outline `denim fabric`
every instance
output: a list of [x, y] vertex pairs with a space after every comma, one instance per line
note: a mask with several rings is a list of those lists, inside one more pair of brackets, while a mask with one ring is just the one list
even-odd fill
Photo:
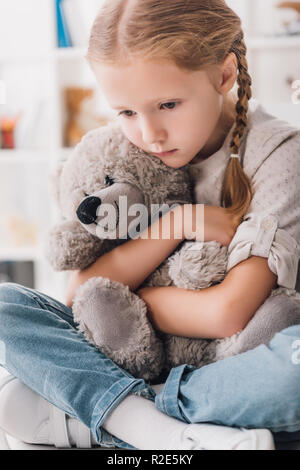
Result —
[[269, 346], [262, 345], [248, 352], [199, 368], [186, 364], [176, 367], [171, 370], [161, 391], [156, 395], [151, 385], [122, 369], [86, 341], [76, 328], [71, 309], [54, 299], [35, 290], [12, 283], [0, 284], [0, 362], [9, 372], [57, 407], [86, 424], [91, 430], [101, 446], [136, 449], [131, 445], [106, 432], [101, 426], [107, 416], [128, 393], [137, 394], [153, 401], [159, 410], [186, 423], [208, 422], [229, 426], [270, 429], [278, 440], [299, 440], [300, 424], [300, 325], [290, 327], [275, 335]]
[[300, 438], [300, 324], [283, 330], [275, 335], [268, 346], [263, 345], [239, 355], [221, 360], [198, 369], [193, 366], [185, 364], [172, 369], [162, 390], [156, 395], [155, 402], [157, 408], [168, 415], [189, 423], [211, 422], [222, 425], [250, 428], [267, 428], [272, 431], [276, 439], [295, 440]]
[[155, 391], [142, 379], [135, 378], [126, 371], [122, 369], [86, 341], [82, 334], [76, 328], [71, 309], [54, 299], [35, 290], [13, 283], [2, 283], [0, 287], [0, 363], [8, 372], [16, 377], [48, 401], [69, 415], [80, 420], [89, 427], [100, 445], [106, 447], [117, 447], [125, 449], [134, 449], [136, 448], [111, 435], [101, 427], [107, 416], [128, 393], [136, 394], [155, 401]]

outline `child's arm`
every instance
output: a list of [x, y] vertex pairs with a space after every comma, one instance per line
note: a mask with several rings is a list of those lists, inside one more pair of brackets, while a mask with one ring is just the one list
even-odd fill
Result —
[[[291, 289], [295, 289], [300, 251], [299, 184], [300, 186], [299, 165], [300, 131], [292, 130], [285, 132], [281, 146], [276, 142], [276, 149], [271, 152], [271, 148], [275, 143], [261, 147], [260, 166], [255, 171], [252, 182], [255, 191], [251, 204], [251, 212], [247, 214], [230, 246], [227, 269], [228, 273], [222, 283], [196, 293], [187, 291], [167, 288], [160, 288], [152, 291], [144, 289], [138, 292], [147, 303], [156, 323], [173, 332], [180, 329], [178, 335], [183, 335], [185, 330], [191, 336], [195, 327], [200, 336], [224, 337], [243, 329], [260, 306], [265, 301], [276, 284]], [[180, 321], [180, 328], [172, 318], [173, 313], [177, 314], [176, 322]], [[210, 316], [205, 324], [206, 315]], [[189, 331], [186, 325], [189, 320]]]
[[[187, 226], [191, 220], [184, 219], [183, 206], [178, 206], [170, 213], [166, 214], [145, 230], [147, 237], [138, 239], [130, 240], [101, 257], [87, 269], [80, 271], [74, 271], [71, 275], [68, 286], [66, 304], [71, 308], [77, 288], [91, 277], [102, 276], [127, 285], [134, 292], [142, 283], [176, 248], [184, 240], [184, 236], [190, 233]], [[200, 226], [195, 230], [198, 234], [204, 227], [204, 241], [218, 240], [224, 247], [229, 245], [235, 233], [238, 223], [226, 209], [215, 206], [204, 206], [204, 217], [205, 223], [203, 228], [204, 221], [200, 219]], [[190, 218], [196, 221], [195, 204]], [[156, 239], [151, 239], [151, 233], [156, 234]], [[166, 233], [170, 234], [167, 239]]]
[[222, 338], [231, 336], [244, 328], [259, 307], [266, 299], [277, 282], [277, 276], [268, 268], [268, 260], [265, 258], [252, 256], [231, 269], [221, 284], [197, 291], [188, 290], [171, 287], [142, 288], [136, 292], [146, 303], [148, 307], [148, 313], [154, 326], [159, 330], [166, 333], [194, 338]]

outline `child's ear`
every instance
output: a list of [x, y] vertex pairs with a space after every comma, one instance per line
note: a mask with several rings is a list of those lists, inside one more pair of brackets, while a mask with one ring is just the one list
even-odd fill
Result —
[[221, 70], [220, 85], [220, 89], [223, 94], [225, 94], [231, 91], [235, 84], [237, 79], [238, 73], [238, 63], [236, 55], [234, 53], [230, 53], [226, 58], [222, 65]]

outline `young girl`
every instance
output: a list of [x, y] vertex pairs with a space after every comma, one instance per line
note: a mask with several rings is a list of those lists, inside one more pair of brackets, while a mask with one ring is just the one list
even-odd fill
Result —
[[[226, 337], [242, 329], [260, 308], [272, 314], [290, 311], [300, 319], [300, 307], [289, 294], [295, 289], [300, 250], [299, 191], [300, 177], [299, 168], [300, 130], [268, 114], [252, 97], [241, 20], [222, 0], [175, 0], [171, 2], [147, 0], [107, 0], [93, 25], [87, 58], [111, 107], [118, 110], [118, 119], [125, 135], [133, 144], [160, 159], [168, 166], [178, 168], [188, 164], [195, 183], [196, 202], [205, 204], [205, 241], [216, 240], [228, 247], [229, 258], [226, 278], [222, 283], [200, 291], [190, 291], [174, 287], [141, 289], [137, 291], [147, 304], [153, 324], [162, 331], [184, 336], [209, 337]], [[170, 240], [143, 238], [129, 241], [103, 256], [87, 269], [72, 274], [65, 305], [42, 293], [11, 283], [0, 285], [0, 340], [1, 362], [10, 375], [0, 387], [0, 426], [9, 433], [29, 442], [54, 444], [60, 446], [100, 444], [109, 447], [148, 449], [273, 449], [272, 433], [285, 432], [292, 438], [300, 429], [300, 355], [297, 350], [300, 332], [299, 324], [279, 331], [268, 345], [260, 345], [249, 351], [199, 369], [186, 364], [172, 369], [165, 383], [151, 386], [127, 373], [86, 342], [76, 329], [72, 316], [72, 302], [78, 287], [90, 277], [101, 276], [124, 283], [134, 290], [171, 254], [181, 241], [173, 236], [183, 221], [184, 205], [176, 209], [181, 216], [170, 220]], [[270, 297], [270, 292], [277, 286], [286, 287], [286, 293]], [[238, 97], [232, 90], [237, 80]]]

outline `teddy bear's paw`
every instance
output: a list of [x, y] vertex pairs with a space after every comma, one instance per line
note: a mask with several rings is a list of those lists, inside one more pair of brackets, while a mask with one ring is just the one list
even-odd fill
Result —
[[164, 352], [162, 342], [157, 336], [147, 316], [147, 307], [143, 300], [129, 290], [128, 286], [105, 278], [98, 277], [90, 279], [78, 289], [73, 306], [74, 319], [79, 325], [79, 330], [83, 333], [87, 340], [98, 348], [112, 360], [132, 374], [148, 380], [155, 378], [160, 373], [164, 360]]
[[210, 286], [214, 283], [221, 282], [225, 276], [227, 265], [227, 248], [215, 241], [207, 242], [196, 242], [185, 242], [182, 246], [180, 250], [170, 257], [169, 262], [169, 274], [175, 285], [180, 288], [189, 289], [195, 289], [206, 288]]
[[44, 241], [44, 250], [45, 256], [55, 271], [64, 271], [81, 269], [82, 270], [97, 260], [102, 253], [103, 241], [94, 237], [83, 228], [78, 221], [70, 220], [56, 225], [47, 232]]
[[241, 347], [241, 343], [240, 338], [241, 332], [237, 332], [230, 337], [227, 337], [215, 340], [215, 344], [216, 360], [221, 360], [225, 359], [229, 357], [232, 357], [244, 351], [238, 349]]

